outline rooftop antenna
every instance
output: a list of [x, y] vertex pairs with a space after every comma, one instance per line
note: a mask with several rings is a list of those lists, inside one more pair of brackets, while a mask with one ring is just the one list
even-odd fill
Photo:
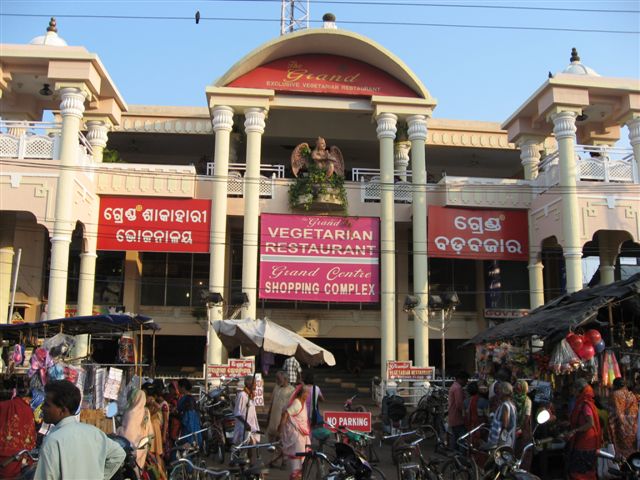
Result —
[[306, 28], [309, 28], [309, 21], [310, 15], [309, 0], [282, 0], [281, 7], [281, 25], [280, 34], [282, 35]]

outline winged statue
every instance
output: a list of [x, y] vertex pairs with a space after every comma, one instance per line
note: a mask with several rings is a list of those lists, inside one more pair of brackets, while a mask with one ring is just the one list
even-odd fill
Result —
[[310, 161], [314, 162], [317, 166], [324, 170], [329, 178], [334, 174], [344, 177], [344, 159], [341, 150], [336, 146], [331, 146], [329, 149], [324, 138], [318, 136], [315, 147], [312, 151], [306, 141], [296, 146], [291, 155], [291, 165], [294, 176], [297, 177], [302, 170], [307, 169]]

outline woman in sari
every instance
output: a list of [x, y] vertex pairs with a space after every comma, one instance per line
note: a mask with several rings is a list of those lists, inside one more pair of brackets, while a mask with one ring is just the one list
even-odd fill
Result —
[[[525, 380], [521, 379], [516, 382], [514, 390], [514, 402], [516, 406], [517, 417], [516, 434], [516, 455], [521, 456], [525, 446], [531, 441], [532, 435], [531, 422], [532, 406], [532, 402], [528, 395], [528, 384]], [[522, 468], [529, 471], [532, 457], [532, 452], [530, 449], [522, 460]]]
[[288, 456], [290, 463], [290, 480], [295, 480], [302, 479], [302, 459], [296, 456], [295, 454], [306, 450], [306, 446], [310, 444], [310, 429], [309, 420], [306, 409], [306, 403], [307, 391], [303, 385], [299, 385], [294, 392], [286, 408], [283, 412], [279, 428], [283, 453]]
[[634, 394], [628, 390], [622, 378], [616, 378], [613, 383], [613, 389], [610, 395], [609, 431], [610, 439], [614, 445], [616, 454], [620, 455], [626, 458], [636, 450], [636, 442], [638, 415], [638, 402]]
[[[464, 402], [465, 410], [465, 425], [468, 432], [483, 424], [487, 424], [488, 420], [489, 402], [486, 396], [488, 389], [483, 385], [483, 390], [481, 393], [480, 385], [476, 382], [472, 382], [467, 387], [467, 392], [469, 396]], [[471, 444], [477, 448], [485, 438], [483, 430], [478, 430], [471, 437]], [[475, 460], [478, 465], [484, 465], [487, 458], [487, 454], [483, 452], [477, 452], [473, 454]]]
[[162, 429], [162, 414], [160, 406], [157, 402], [155, 387], [151, 383], [142, 387], [147, 397], [147, 401], [146, 405], [150, 414], [150, 423], [153, 437], [150, 441], [150, 446], [147, 458], [147, 470], [153, 475], [153, 480], [163, 480], [167, 479], [162, 458], [163, 452]]
[[146, 396], [144, 391], [134, 388], [129, 393], [127, 403], [123, 417], [122, 424], [118, 429], [117, 434], [123, 436], [130, 442], [136, 453], [136, 460], [137, 464], [140, 469], [144, 469], [148, 450], [147, 448], [137, 449], [143, 439], [151, 437], [153, 433], [150, 421], [150, 415], [149, 411], [146, 407]]
[[565, 436], [568, 440], [568, 479], [573, 480], [597, 480], [597, 457], [596, 450], [600, 448], [602, 441], [602, 433], [597, 408], [594, 401], [594, 391], [585, 379], [576, 379], [574, 387], [577, 396], [575, 404], [570, 416], [570, 429]]
[[21, 472], [22, 459], [10, 462], [5, 465], [9, 458], [22, 450], [32, 450], [36, 445], [36, 431], [33, 413], [27, 401], [15, 394], [15, 383], [6, 380], [0, 395], [0, 424], [2, 432], [0, 436], [0, 478], [7, 479], [18, 477]]
[[201, 428], [200, 420], [195, 400], [191, 394], [192, 384], [188, 379], [183, 378], [178, 381], [178, 388], [181, 396], [178, 401], [177, 409], [180, 419], [180, 437], [185, 437], [182, 441], [192, 443], [197, 440], [198, 445], [202, 446], [202, 437], [201, 433], [197, 433]]

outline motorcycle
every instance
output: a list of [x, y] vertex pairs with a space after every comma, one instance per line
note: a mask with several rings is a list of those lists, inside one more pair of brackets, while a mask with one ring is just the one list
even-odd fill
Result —
[[135, 449], [129, 440], [119, 435], [113, 434], [106, 435], [121, 446], [125, 452], [125, 459], [122, 465], [114, 475], [111, 480], [138, 480], [144, 477], [143, 476], [144, 466], [138, 466], [136, 459], [136, 450], [139, 450], [148, 448], [150, 444], [150, 437], [143, 437]]
[[367, 410], [365, 406], [361, 405], [354, 405], [353, 402], [358, 395], [356, 394], [346, 400], [344, 404], [344, 410], [350, 412], [366, 412]]
[[407, 411], [404, 398], [392, 392], [388, 392], [382, 400], [381, 407], [381, 416], [385, 433], [393, 435], [400, 433], [406, 426], [406, 421]]
[[609, 474], [616, 479], [629, 480], [636, 480], [640, 479], [640, 452], [635, 452], [626, 459], [622, 457], [616, 457], [615, 455], [605, 451], [598, 450], [597, 455], [602, 458], [613, 461], [617, 466], [617, 468], [609, 468]]
[[206, 414], [210, 422], [210, 427], [208, 431], [207, 448], [207, 454], [213, 453], [215, 461], [220, 464], [224, 463], [225, 455], [225, 451], [230, 448], [236, 421], [233, 414], [232, 403], [232, 399], [230, 393], [230, 384], [238, 379], [234, 378], [226, 379], [222, 377], [220, 386], [211, 390], [207, 395], [204, 403], [203, 410]]

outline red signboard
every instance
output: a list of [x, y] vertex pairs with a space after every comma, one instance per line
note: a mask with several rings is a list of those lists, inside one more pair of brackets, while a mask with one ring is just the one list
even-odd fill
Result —
[[312, 301], [351, 302], [377, 302], [379, 298], [379, 219], [371, 217], [340, 217], [296, 215], [263, 214], [261, 218], [260, 257], [260, 298]]
[[428, 255], [434, 257], [485, 260], [528, 260], [528, 226], [527, 211], [519, 210], [479, 210], [430, 206], [428, 212]]
[[100, 250], [117, 250], [171, 252], [209, 252], [211, 205], [209, 200], [155, 198], [139, 197], [114, 197], [102, 196], [100, 203], [100, 212], [97, 247]]
[[227, 86], [232, 87], [270, 89], [278, 91], [336, 95], [334, 96], [366, 96], [370, 97], [374, 95], [409, 97], [419, 97], [413, 90], [384, 71], [363, 62], [350, 58], [332, 55], [321, 55], [313, 54], [295, 56], [283, 58], [262, 65], [230, 82]]
[[350, 430], [364, 432], [371, 432], [371, 412], [356, 412], [334, 411], [324, 411], [324, 421], [332, 427], [334, 428], [341, 427], [345, 427]]
[[432, 380], [434, 377], [434, 367], [416, 367], [412, 365], [412, 361], [397, 361], [393, 360], [387, 362], [387, 379], [390, 380], [400, 379], [411, 380]]

